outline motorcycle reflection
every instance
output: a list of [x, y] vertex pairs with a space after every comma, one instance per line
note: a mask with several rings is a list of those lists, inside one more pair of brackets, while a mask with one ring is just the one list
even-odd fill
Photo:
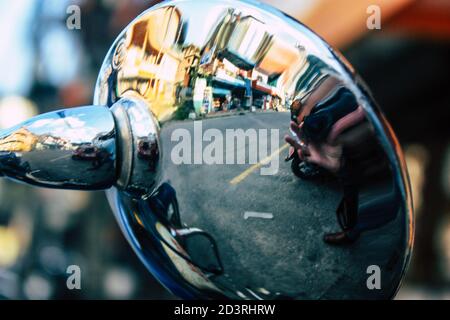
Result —
[[[153, 234], [168, 248], [188, 263], [200, 269], [204, 273], [211, 276], [223, 274], [223, 267], [218, 248], [215, 239], [208, 233], [198, 228], [190, 228], [182, 224], [180, 217], [179, 208], [176, 196], [176, 191], [169, 183], [165, 182], [150, 197], [145, 200], [148, 210], [152, 210], [148, 214], [141, 216], [141, 223], [147, 230], [151, 230]], [[159, 221], [164, 223], [155, 228]], [[162, 228], [170, 232], [161, 232]], [[164, 234], [170, 234], [170, 237], [164, 237]], [[155, 220], [154, 214], [157, 218]]]
[[[15, 153], [11, 152], [0, 151], [0, 168], [1, 172], [5, 172], [5, 170], [14, 171], [21, 171], [26, 170], [26, 171], [30, 170], [30, 164], [27, 162], [22, 161], [21, 157], [17, 156]], [[6, 168], [8, 169], [3, 169]]]
[[91, 161], [92, 163], [92, 170], [100, 168], [104, 163], [109, 161], [110, 157], [110, 153], [104, 150], [94, 146], [90, 145], [84, 145], [78, 147], [73, 151], [72, 156], [72, 160]]

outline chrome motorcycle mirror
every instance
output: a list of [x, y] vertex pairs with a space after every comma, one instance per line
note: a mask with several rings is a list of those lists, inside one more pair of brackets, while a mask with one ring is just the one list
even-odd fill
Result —
[[162, 3], [147, 10], [130, 23], [118, 37], [107, 54], [97, 80], [93, 106], [66, 109], [38, 116], [0, 134], [0, 171], [4, 176], [38, 186], [86, 190], [105, 189], [121, 230], [143, 263], [162, 284], [181, 298], [274, 299], [383, 299], [394, 297], [409, 262], [414, 232], [410, 187], [401, 149], [392, 130], [359, 77], [345, 59], [305, 26], [271, 7], [250, 1], [224, 0], [176, 0]]

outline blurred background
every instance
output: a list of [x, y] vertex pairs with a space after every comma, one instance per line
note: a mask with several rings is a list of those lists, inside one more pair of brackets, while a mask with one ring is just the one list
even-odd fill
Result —
[[[412, 263], [397, 299], [450, 299], [450, 124], [450, 1], [444, 0], [264, 0], [306, 24], [343, 53], [365, 80], [396, 131], [405, 153], [412, 184], [416, 217], [416, 237]], [[174, 298], [146, 271], [123, 238], [102, 192], [78, 192], [34, 188], [0, 179], [0, 299], [169, 299]], [[9, 127], [36, 114], [64, 107], [91, 104], [96, 77], [106, 52], [120, 31], [139, 13], [159, 1], [141, 0], [0, 0], [0, 128]], [[73, 264], [81, 267], [81, 290], [68, 290], [66, 267]], [[80, 9], [80, 28], [68, 29], [66, 22], [74, 12], [74, 4]], [[380, 14], [380, 28], [370, 29], [366, 23]]]

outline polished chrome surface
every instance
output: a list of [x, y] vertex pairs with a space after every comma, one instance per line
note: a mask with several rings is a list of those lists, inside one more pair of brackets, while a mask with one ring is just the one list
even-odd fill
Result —
[[42, 114], [0, 133], [0, 173], [10, 178], [38, 186], [65, 189], [93, 190], [110, 188], [114, 185], [121, 190], [131, 194], [148, 194], [152, 191], [157, 180], [160, 154], [159, 147], [159, 127], [145, 103], [130, 94], [115, 103], [111, 108], [94, 106], [79, 107]]
[[112, 114], [108, 108], [88, 106], [61, 110], [40, 115], [4, 131], [0, 132], [0, 173], [8, 177], [31, 184], [45, 187], [88, 190], [110, 188], [115, 180], [115, 139], [114, 122]]
[[160, 156], [159, 143], [159, 128], [158, 124], [144, 102], [141, 99], [130, 96], [120, 100], [112, 106], [111, 110], [115, 117], [116, 125], [119, 129], [117, 133], [118, 153], [119, 173], [116, 185], [122, 190], [140, 195], [150, 192], [154, 186], [158, 178], [158, 172]]
[[183, 298], [290, 299], [391, 299], [396, 293], [409, 261], [414, 233], [410, 188], [401, 149], [392, 130], [352, 67], [312, 31], [284, 14], [258, 3], [229, 0], [180, 0], [162, 3], [144, 12], [121, 33], [106, 56], [98, 77], [93, 106], [69, 109], [41, 115], [0, 134], [0, 172], [11, 178], [46, 187], [84, 189], [108, 189], [107, 194], [122, 231], [145, 266], [172, 292]]
[[[152, 273], [171, 291], [183, 298], [290, 299], [370, 299], [393, 298], [409, 261], [414, 231], [409, 185], [400, 147], [393, 132], [350, 65], [313, 32], [291, 18], [263, 4], [230, 0], [208, 1], [179, 0], [162, 3], [141, 14], [120, 35], [109, 51], [99, 74], [94, 104], [111, 106], [121, 98], [132, 97], [131, 109], [144, 105], [152, 113], [151, 120], [128, 119], [131, 126], [155, 120], [154, 130], [142, 134], [149, 139], [143, 159], [151, 159], [135, 172], [137, 188], [130, 192], [114, 188], [108, 191], [108, 196], [122, 230], [139, 257]], [[140, 161], [136, 153], [136, 139], [126, 138], [126, 131], [118, 141], [127, 146], [129, 168]], [[378, 266], [380, 271], [379, 287], [370, 276]], [[119, 185], [128, 185], [131, 177], [119, 178]]]

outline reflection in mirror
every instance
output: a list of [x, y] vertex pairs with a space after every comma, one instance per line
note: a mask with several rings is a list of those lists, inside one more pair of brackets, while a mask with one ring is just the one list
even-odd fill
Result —
[[14, 179], [39, 186], [58, 188], [81, 189], [91, 190], [108, 188], [113, 185], [115, 178], [115, 150], [114, 121], [112, 115], [108, 109], [104, 107], [93, 108], [89, 107], [77, 107], [43, 114], [1, 132], [0, 137], [0, 170], [1, 174]]
[[[144, 160], [145, 166], [136, 165], [133, 176], [140, 185], [131, 192], [119, 184], [107, 193], [124, 233], [142, 261], [157, 278], [173, 292], [183, 298], [286, 299], [372, 299], [393, 298], [409, 260], [413, 234], [411, 202], [405, 167], [397, 140], [362, 83], [349, 67], [330, 47], [303, 25], [269, 7], [238, 1], [188, 1], [166, 2], [146, 11], [130, 24], [113, 45], [103, 64], [97, 83], [94, 103], [111, 106], [125, 97], [132, 97], [153, 114], [155, 125], [135, 142], [138, 159]], [[367, 284], [374, 266], [382, 273], [376, 287]], [[142, 124], [149, 120], [136, 119], [131, 124]]]
[[182, 245], [187, 254], [193, 263], [206, 272], [209, 272], [220, 275], [223, 271], [223, 269], [216, 243], [212, 237], [207, 233], [201, 230], [200, 229], [187, 229], [177, 230], [177, 236], [179, 237], [179, 241]]

